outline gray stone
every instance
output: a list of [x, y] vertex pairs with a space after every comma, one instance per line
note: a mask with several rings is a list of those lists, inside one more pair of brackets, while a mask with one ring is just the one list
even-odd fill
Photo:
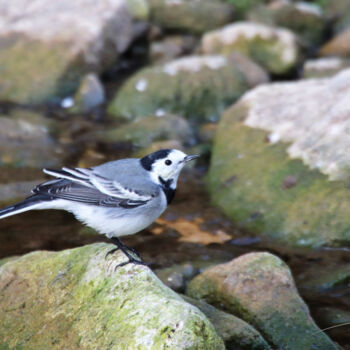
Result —
[[214, 144], [208, 180], [208, 185], [213, 202], [218, 206], [241, 227], [260, 235], [292, 245], [315, 247], [326, 245], [335, 246], [347, 245], [350, 240], [350, 199], [347, 185], [350, 173], [350, 156], [348, 150], [350, 146], [350, 68], [330, 78], [304, 80], [296, 82], [276, 83], [259, 87], [245, 94], [238, 103], [227, 110], [219, 124]]
[[187, 296], [183, 296], [184, 300], [200, 309], [208, 318], [214, 326], [217, 332], [225, 342], [226, 350], [272, 350], [272, 349], [257, 330], [241, 319], [226, 312], [222, 311], [203, 301], [194, 299]]
[[314, 47], [321, 43], [325, 29], [326, 21], [321, 8], [318, 4], [304, 2], [302, 1], [294, 2], [286, 0], [276, 0], [264, 6], [257, 7], [247, 14], [250, 21], [263, 23], [268, 25], [285, 27], [297, 34], [302, 38], [305, 44], [311, 47]]
[[15, 110], [9, 115], [4, 115], [0, 116], [0, 165], [22, 167], [32, 167], [36, 168], [49, 167], [56, 167], [60, 165], [63, 157], [62, 149], [53, 136], [55, 132], [55, 123], [38, 113], [24, 110]]
[[237, 22], [207, 33], [203, 36], [201, 44], [202, 51], [206, 54], [229, 54], [233, 52], [239, 52], [246, 55], [270, 72], [276, 74], [283, 74], [294, 68], [300, 59], [300, 51], [298, 39], [290, 30], [282, 28], [277, 28], [252, 22]]
[[227, 263], [208, 269], [193, 279], [188, 286], [187, 293], [190, 297], [203, 299], [209, 303], [222, 306], [228, 311], [243, 319], [254, 327], [272, 347], [289, 350], [309, 350], [313, 349], [336, 350], [337, 346], [322, 332], [318, 333], [319, 329], [311, 318], [308, 308], [297, 292], [291, 273], [287, 265], [277, 257], [268, 253], [250, 253], [241, 256]]
[[106, 258], [106, 253], [114, 246], [100, 243], [60, 252], [34, 252], [8, 262], [0, 267], [0, 336], [2, 348], [15, 349], [25, 346], [27, 350], [68, 349], [113, 349], [117, 350], [132, 349], [193, 349], [224, 350], [224, 344], [209, 321], [197, 308], [184, 302], [182, 298], [162, 284], [148, 267], [131, 264], [115, 269], [116, 264], [125, 261], [125, 256], [120, 252]]
[[229, 57], [218, 55], [214, 56], [191, 56], [175, 60], [163, 65], [143, 69], [127, 80], [111, 102], [108, 108], [109, 113], [117, 118], [129, 120], [141, 119], [149, 115], [178, 114], [193, 121], [201, 122], [209, 120], [213, 121], [218, 120], [221, 113], [226, 107], [236, 100], [248, 89], [261, 83], [268, 81], [268, 76], [261, 68], [241, 55], [233, 55]]
[[307, 60], [304, 64], [303, 69], [303, 78], [322, 78], [329, 77], [337, 73], [346, 68], [350, 68], [350, 59], [339, 57], [323, 57], [325, 58], [320, 58]]
[[198, 0], [194, 1], [184, 0], [149, 0], [150, 8], [150, 15], [152, 22], [165, 29], [178, 30], [193, 33], [201, 33], [221, 26], [229, 22], [233, 19], [234, 7], [228, 2], [217, 0]]
[[96, 74], [90, 73], [84, 77], [74, 97], [74, 106], [72, 109], [73, 112], [87, 112], [97, 107], [105, 102], [105, 95], [104, 88], [101, 82]]
[[183, 144], [190, 144], [194, 142], [194, 136], [188, 122], [184, 119], [178, 116], [172, 115], [165, 115], [160, 117], [154, 116], [146, 117], [143, 119], [115, 128], [103, 132], [100, 137], [101, 141], [106, 143], [129, 142], [138, 148], [142, 148], [150, 146], [154, 142], [172, 140], [177, 140]]
[[119, 55], [126, 50], [134, 38], [139, 33], [134, 22], [134, 18], [139, 20], [141, 13], [137, 12], [133, 16], [132, 9], [144, 9], [144, 19], [148, 16], [145, 0], [103, 0], [99, 1], [77, 0], [73, 2], [68, 0], [54, 1], [32, 0], [29, 7], [26, 0], [16, 0], [10, 1], [0, 0], [0, 99], [23, 103], [40, 103], [53, 101], [58, 98], [72, 94], [79, 85], [80, 80], [89, 71], [101, 72], [115, 62]]

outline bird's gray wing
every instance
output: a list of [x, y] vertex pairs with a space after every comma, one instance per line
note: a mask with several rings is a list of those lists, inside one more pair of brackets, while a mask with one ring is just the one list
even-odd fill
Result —
[[155, 197], [155, 193], [146, 194], [127, 188], [114, 180], [110, 180], [98, 174], [94, 173], [93, 169], [71, 168], [63, 168], [60, 170], [44, 169], [45, 173], [59, 178], [58, 179], [47, 182], [36, 187], [33, 192], [37, 194], [46, 194], [55, 198], [60, 198], [89, 204], [93, 204], [105, 206], [118, 206], [126, 208], [130, 208], [143, 205]]

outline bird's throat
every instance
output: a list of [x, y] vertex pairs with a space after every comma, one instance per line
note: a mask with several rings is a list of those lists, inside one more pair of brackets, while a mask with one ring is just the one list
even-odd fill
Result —
[[170, 204], [172, 201], [174, 197], [176, 189], [172, 187], [173, 181], [173, 179], [165, 180], [161, 177], [159, 176], [158, 178], [163, 191], [165, 195], [167, 200], [167, 204]]

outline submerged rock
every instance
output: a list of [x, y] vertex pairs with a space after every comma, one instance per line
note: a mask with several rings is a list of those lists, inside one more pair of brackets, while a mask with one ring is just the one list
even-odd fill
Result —
[[100, 137], [101, 141], [106, 143], [129, 142], [134, 146], [140, 148], [147, 147], [156, 141], [177, 140], [183, 144], [190, 144], [194, 142], [194, 136], [188, 122], [184, 119], [178, 116], [172, 115], [165, 115], [163, 116], [152, 116], [112, 129], [103, 132]]
[[113, 246], [102, 243], [59, 252], [50, 252], [44, 251], [31, 253], [0, 266], [0, 305], [2, 312], [0, 316], [0, 337], [3, 348], [12, 349], [25, 346], [26, 349], [114, 349], [118, 350], [129, 349], [224, 349], [223, 343], [206, 317], [195, 307], [184, 302], [182, 298], [162, 284], [156, 276], [147, 267], [131, 264], [115, 270], [116, 265], [126, 259], [122, 253], [116, 253], [106, 259], [106, 254]]
[[8, 166], [41, 168], [44, 167], [54, 167], [59, 166], [63, 157], [62, 150], [53, 136], [55, 132], [55, 123], [38, 113], [24, 110], [15, 110], [9, 115], [0, 115], [0, 166], [4, 165]]
[[246, 55], [270, 72], [276, 74], [281, 74], [286, 73], [296, 66], [300, 57], [299, 46], [297, 37], [291, 31], [287, 29], [271, 27], [266, 25], [250, 22], [238, 22], [226, 26], [220, 29], [209, 32], [203, 36], [201, 45], [202, 51], [206, 54], [228, 54], [234, 52], [239, 52]]
[[241, 318], [253, 326], [259, 331], [269, 344], [276, 348], [290, 350], [310, 350], [314, 349], [323, 350], [337, 349], [336, 345], [323, 333], [318, 333], [319, 329], [311, 318], [308, 308], [297, 292], [291, 273], [287, 265], [277, 257], [267, 253], [250, 253], [239, 257], [228, 263], [222, 264], [208, 269], [196, 277], [190, 283], [187, 290], [188, 295], [195, 298], [201, 298], [214, 305], [220, 305], [230, 312]]
[[347, 245], [350, 241], [350, 198], [347, 184], [350, 173], [349, 135], [350, 125], [350, 68], [329, 79], [312, 79], [296, 82], [271, 84], [256, 88], [247, 94], [226, 112], [219, 125], [216, 135], [208, 180], [208, 185], [213, 202], [240, 226], [258, 234], [293, 245], [314, 246], [330, 245], [335, 246]]
[[[11, 1], [1, 0], [0, 8], [0, 99], [23, 103], [40, 103], [53, 101], [60, 97], [72, 94], [78, 86], [81, 79], [89, 70], [99, 72], [110, 66], [128, 47], [135, 36], [139, 34], [139, 30], [134, 24], [133, 18], [140, 19], [140, 12], [134, 15], [132, 11], [144, 4], [144, 0], [102, 0], [97, 2], [86, 0], [76, 0], [72, 2], [68, 0], [55, 1], [33, 0], [29, 7], [26, 0], [15, 0]], [[131, 2], [140, 4], [140, 6], [131, 6]]]
[[150, 115], [178, 114], [192, 120], [197, 121], [217, 120], [224, 109], [239, 98], [248, 89], [261, 83], [269, 81], [267, 75], [260, 67], [244, 57], [239, 55], [233, 55], [229, 57], [217, 55], [215, 56], [191, 56], [175, 60], [164, 65], [143, 69], [126, 81], [109, 106], [109, 113], [116, 117], [131, 120], [140, 119]]
[[233, 20], [234, 8], [231, 3], [218, 0], [198, 0], [194, 1], [182, 0], [149, 0], [150, 8], [150, 15], [152, 22], [165, 29], [184, 31], [194, 33], [201, 33], [221, 26]]

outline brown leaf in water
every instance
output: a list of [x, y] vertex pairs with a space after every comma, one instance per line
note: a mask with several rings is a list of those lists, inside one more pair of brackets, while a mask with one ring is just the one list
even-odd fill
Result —
[[[214, 234], [209, 231], [202, 230], [199, 226], [203, 223], [203, 219], [199, 218], [195, 218], [192, 222], [182, 218], [180, 218], [174, 221], [168, 221], [162, 218], [158, 218], [155, 222], [163, 226], [171, 228], [177, 231], [181, 237], [180, 237], [179, 241], [185, 242], [198, 243], [207, 245], [213, 243], [223, 243], [233, 238], [225, 232], [221, 230], [217, 230], [215, 234]], [[151, 231], [155, 234], [159, 234], [164, 231], [156, 227]]]

